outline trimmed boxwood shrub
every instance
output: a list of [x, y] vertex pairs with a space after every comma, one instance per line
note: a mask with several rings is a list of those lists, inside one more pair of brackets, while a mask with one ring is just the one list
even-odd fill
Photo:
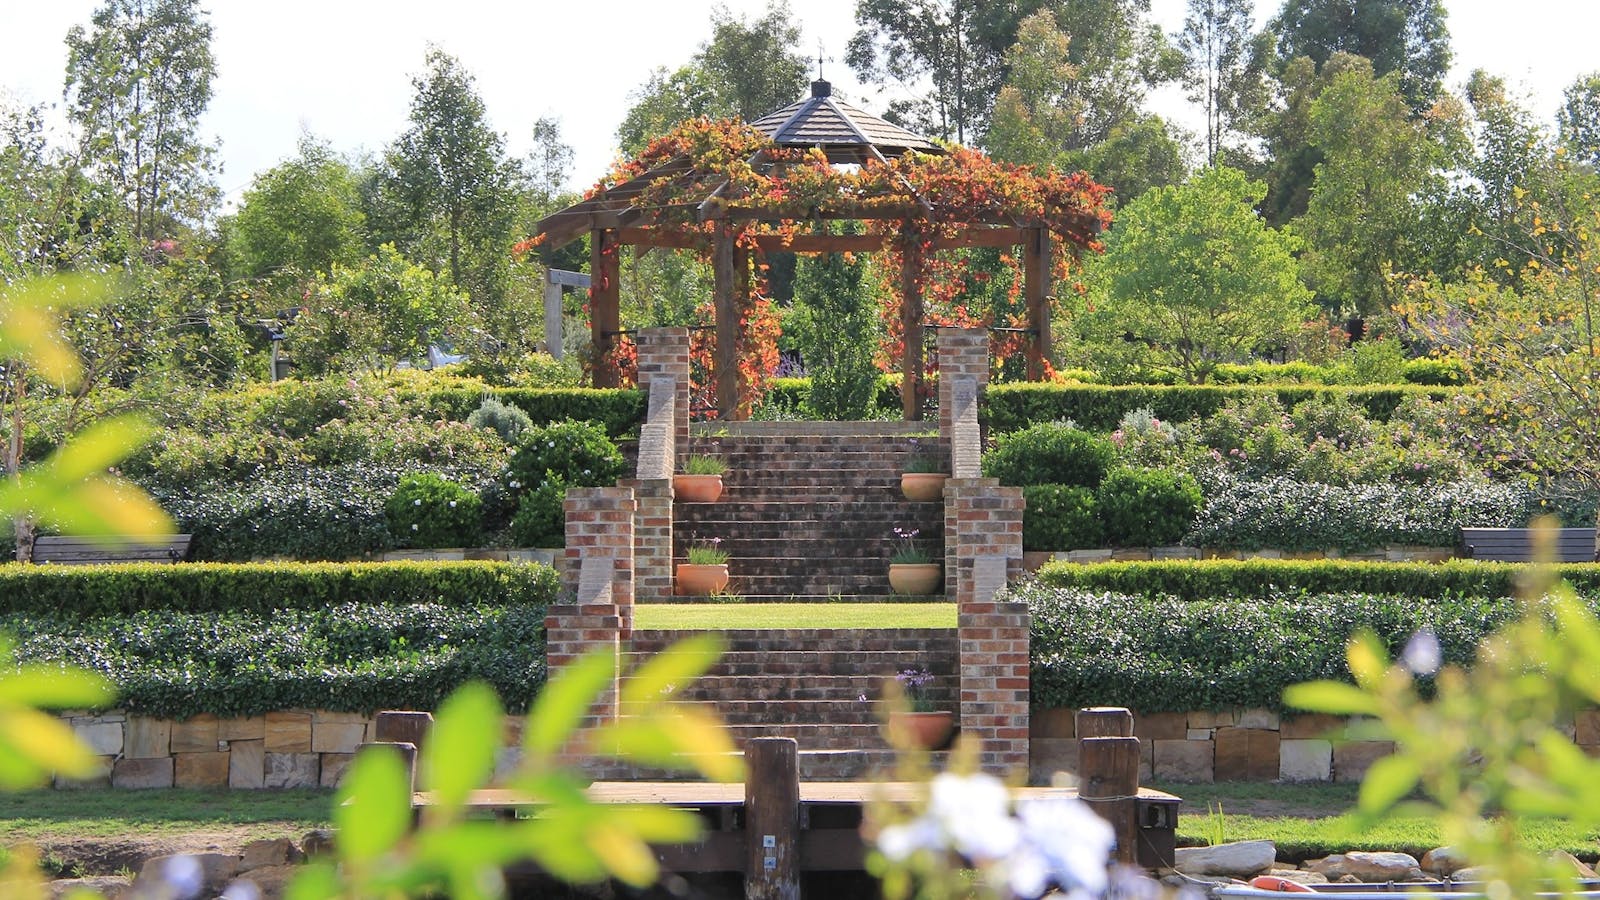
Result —
[[1000, 479], [1003, 485], [1021, 486], [1050, 484], [1092, 488], [1098, 485], [1115, 461], [1115, 448], [1110, 442], [1067, 424], [1043, 423], [997, 437], [995, 447], [983, 455], [982, 467], [983, 475]]
[[[1456, 560], [1439, 563], [1358, 562], [1334, 560], [1207, 560], [1116, 562], [1086, 565], [1057, 562], [1048, 564], [1039, 571], [1038, 580], [1050, 587], [1146, 596], [1168, 595], [1185, 600], [1270, 598], [1286, 592], [1325, 593], [1361, 592], [1441, 599], [1455, 596], [1508, 597], [1516, 594], [1519, 582], [1535, 570], [1530, 565]], [[1600, 594], [1600, 564], [1565, 564], [1548, 568], [1584, 594]]]
[[545, 608], [541, 605], [338, 603], [322, 608], [188, 612], [156, 610], [87, 618], [62, 611], [0, 614], [0, 629], [16, 635], [18, 659], [44, 663], [72, 663], [104, 674], [118, 687], [117, 707], [147, 715], [182, 719], [204, 713], [227, 717], [258, 715], [269, 711], [302, 708], [369, 713], [380, 708], [433, 709], [454, 689], [473, 679], [490, 683], [513, 712], [525, 710], [545, 679]]
[[[771, 379], [768, 384], [766, 396], [763, 403], [802, 414], [810, 408], [808, 404], [812, 381], [811, 377], [784, 377]], [[899, 387], [900, 378], [898, 374], [880, 374], [876, 376], [872, 407], [878, 411], [891, 412], [901, 409], [902, 403]]]
[[487, 389], [453, 389], [397, 392], [400, 399], [409, 404], [418, 404], [437, 417], [464, 422], [487, 396], [521, 409], [537, 425], [574, 420], [599, 422], [609, 436], [618, 437], [635, 431], [645, 418], [647, 398], [643, 392], [634, 389], [556, 388], [491, 388]]
[[49, 613], [82, 618], [126, 615], [146, 611], [180, 613], [268, 612], [289, 609], [319, 609], [344, 604], [429, 604], [449, 606], [497, 605], [543, 607], [555, 601], [559, 587], [555, 571], [546, 566], [490, 562], [427, 562], [377, 563], [124, 564], [76, 567], [54, 566], [0, 566], [0, 613]]
[[1279, 477], [1242, 477], [1217, 472], [1206, 477], [1205, 505], [1183, 543], [1193, 546], [1251, 550], [1265, 548], [1292, 550], [1362, 550], [1389, 544], [1455, 546], [1461, 527], [1524, 527], [1539, 506], [1535, 494], [1523, 485], [1486, 482], [1461, 482], [1422, 486], [1387, 484], [1328, 485]]
[[1096, 497], [1107, 540], [1116, 546], [1158, 546], [1178, 543], [1188, 531], [1202, 505], [1202, 491], [1193, 476], [1168, 470], [1123, 468], [1112, 471], [1097, 488]]
[[1177, 423], [1213, 415], [1228, 399], [1246, 399], [1264, 394], [1275, 395], [1287, 408], [1314, 397], [1340, 396], [1361, 407], [1369, 418], [1386, 422], [1402, 400], [1415, 395], [1443, 401], [1455, 393], [1446, 388], [1411, 385], [1364, 386], [1288, 385], [1136, 385], [1114, 386], [1071, 384], [1013, 383], [990, 386], [984, 393], [982, 416], [990, 428], [997, 432], [1015, 431], [1036, 423], [1070, 419], [1086, 430], [1110, 433], [1126, 413], [1146, 406], [1162, 421]]
[[1029, 485], [1022, 489], [1025, 505], [1023, 520], [1023, 549], [1030, 551], [1068, 550], [1099, 547], [1104, 539], [1104, 528], [1100, 519], [1094, 491], [1088, 488], [1062, 485]]
[[1073, 708], [1102, 705], [1124, 706], [1143, 712], [1250, 707], [1282, 708], [1282, 691], [1288, 685], [1319, 678], [1350, 681], [1344, 650], [1351, 633], [1362, 627], [1376, 631], [1394, 657], [1419, 627], [1430, 626], [1438, 636], [1446, 663], [1467, 663], [1480, 639], [1517, 614], [1517, 602], [1506, 598], [1458, 597], [1440, 599], [1407, 595], [1350, 593], [1320, 594], [1286, 592], [1260, 597], [1195, 601], [1058, 588], [1035, 582], [1016, 591], [1012, 597], [1027, 602], [1031, 613], [1032, 697], [1035, 705]]
[[430, 473], [416, 473], [402, 478], [394, 493], [384, 506], [388, 527], [402, 546], [418, 548], [465, 547], [476, 546], [481, 540], [482, 530], [481, 501], [476, 494], [457, 484]]

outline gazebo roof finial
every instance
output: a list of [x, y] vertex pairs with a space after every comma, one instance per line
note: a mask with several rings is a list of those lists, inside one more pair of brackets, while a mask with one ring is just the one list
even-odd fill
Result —
[[833, 96], [831, 84], [820, 76], [820, 59], [819, 55], [819, 77], [811, 83], [811, 95], [794, 104], [766, 115], [752, 123], [753, 127], [772, 138], [779, 146], [821, 147], [831, 163], [861, 163], [871, 159], [894, 158], [911, 151], [939, 154], [944, 150], [931, 140], [864, 111]]

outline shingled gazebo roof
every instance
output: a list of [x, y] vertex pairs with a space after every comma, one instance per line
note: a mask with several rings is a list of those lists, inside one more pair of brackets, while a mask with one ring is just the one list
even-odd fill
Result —
[[911, 150], [939, 155], [945, 151], [932, 141], [833, 97], [829, 81], [813, 81], [811, 96], [751, 123], [754, 128], [766, 134], [781, 146], [804, 147], [820, 146], [832, 163], [863, 163], [868, 159], [899, 156]]

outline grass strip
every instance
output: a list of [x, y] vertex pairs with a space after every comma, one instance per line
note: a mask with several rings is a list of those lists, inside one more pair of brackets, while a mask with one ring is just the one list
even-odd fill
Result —
[[260, 825], [273, 826], [269, 836], [284, 836], [330, 825], [333, 792], [320, 790], [218, 791], [183, 789], [144, 791], [118, 790], [45, 790], [0, 793], [0, 844], [56, 838], [157, 836], [207, 831], [223, 827]]
[[640, 604], [635, 607], [634, 628], [642, 630], [713, 630], [833, 628], [837, 629], [916, 628], [956, 628], [956, 606], [951, 603], [791, 603], [757, 604], [730, 603], [726, 604]]

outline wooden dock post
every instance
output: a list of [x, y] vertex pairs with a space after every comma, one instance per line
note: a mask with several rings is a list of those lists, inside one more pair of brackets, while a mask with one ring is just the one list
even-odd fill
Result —
[[433, 724], [433, 715], [429, 712], [387, 710], [379, 712], [375, 718], [374, 741], [382, 743], [410, 743], [419, 748], [424, 745]]
[[746, 746], [745, 755], [748, 768], [745, 789], [747, 856], [745, 884], [747, 900], [800, 900], [800, 860], [799, 856], [800, 806], [797, 742], [794, 738], [753, 738]]
[[1140, 745], [1133, 733], [1133, 717], [1128, 709], [1114, 707], [1080, 709], [1074, 718], [1079, 741], [1079, 795], [1098, 814], [1113, 826], [1116, 838], [1114, 857], [1120, 864], [1136, 865], [1139, 834], [1138, 811]]

